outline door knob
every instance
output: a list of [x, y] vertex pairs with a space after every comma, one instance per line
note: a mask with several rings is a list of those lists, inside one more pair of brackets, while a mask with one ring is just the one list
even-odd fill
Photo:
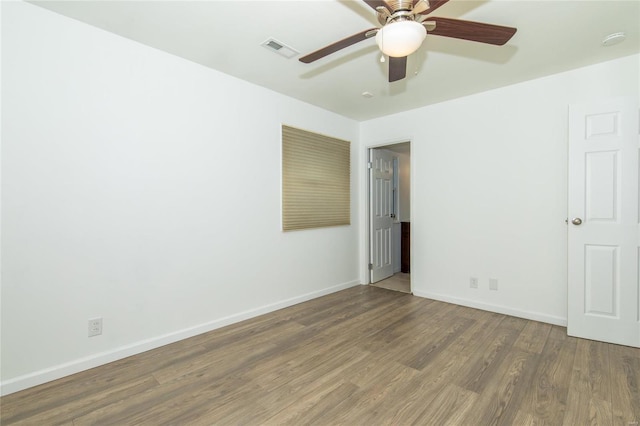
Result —
[[571, 222], [573, 223], [571, 224], [577, 225], [581, 225], [582, 223], [582, 219], [580, 218], [573, 218]]

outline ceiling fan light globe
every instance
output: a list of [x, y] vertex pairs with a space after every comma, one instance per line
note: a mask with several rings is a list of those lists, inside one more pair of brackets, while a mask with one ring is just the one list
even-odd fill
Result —
[[389, 23], [377, 32], [376, 37], [376, 42], [383, 53], [389, 56], [396, 57], [405, 57], [416, 51], [420, 46], [425, 38], [427, 33], [425, 27], [421, 24], [417, 22], [408, 20], [397, 22]]

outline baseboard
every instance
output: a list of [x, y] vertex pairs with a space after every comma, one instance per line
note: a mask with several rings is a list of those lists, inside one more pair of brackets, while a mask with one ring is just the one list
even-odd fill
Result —
[[213, 330], [235, 323], [297, 304], [361, 284], [358, 279], [348, 282], [257, 308], [245, 311], [209, 322], [145, 340], [86, 357], [17, 377], [0, 383], [0, 395], [6, 395], [55, 380], [89, 369], [150, 350]]
[[566, 327], [568, 319], [537, 312], [525, 311], [504, 306], [485, 303], [467, 299], [459, 298], [441, 294], [429, 292], [425, 292], [413, 289], [413, 294], [416, 296], [464, 306], [478, 309], [512, 316], [532, 320], [551, 324]]

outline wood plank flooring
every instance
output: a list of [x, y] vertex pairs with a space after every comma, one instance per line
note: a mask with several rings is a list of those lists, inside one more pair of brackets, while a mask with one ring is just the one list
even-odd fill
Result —
[[565, 328], [434, 301], [370, 286], [358, 286], [52, 382], [0, 398], [0, 421], [2, 425], [289, 425], [612, 425], [635, 426], [640, 419], [640, 349], [567, 337]]

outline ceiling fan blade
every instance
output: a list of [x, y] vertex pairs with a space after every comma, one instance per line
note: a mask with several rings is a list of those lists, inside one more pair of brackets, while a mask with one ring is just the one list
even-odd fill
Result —
[[406, 77], [406, 73], [407, 57], [389, 57], [389, 82], [393, 82], [404, 79]]
[[427, 33], [430, 35], [436, 35], [461, 39], [490, 44], [497, 45], [503, 45], [510, 40], [517, 30], [516, 28], [476, 22], [447, 18], [429, 17], [429, 21], [434, 21], [436, 25], [435, 29]]
[[412, 14], [420, 14], [424, 12], [430, 8], [430, 4], [431, 3], [426, 0], [418, 0], [414, 1], [413, 9], [411, 11]]
[[310, 63], [315, 61], [340, 50], [362, 41], [375, 35], [377, 28], [371, 28], [346, 38], [322, 48], [298, 59], [304, 63]]
[[420, 12], [421, 15], [427, 15], [431, 13], [440, 7], [448, 2], [450, 0], [429, 0], [430, 7], [429, 8], [425, 10]]

